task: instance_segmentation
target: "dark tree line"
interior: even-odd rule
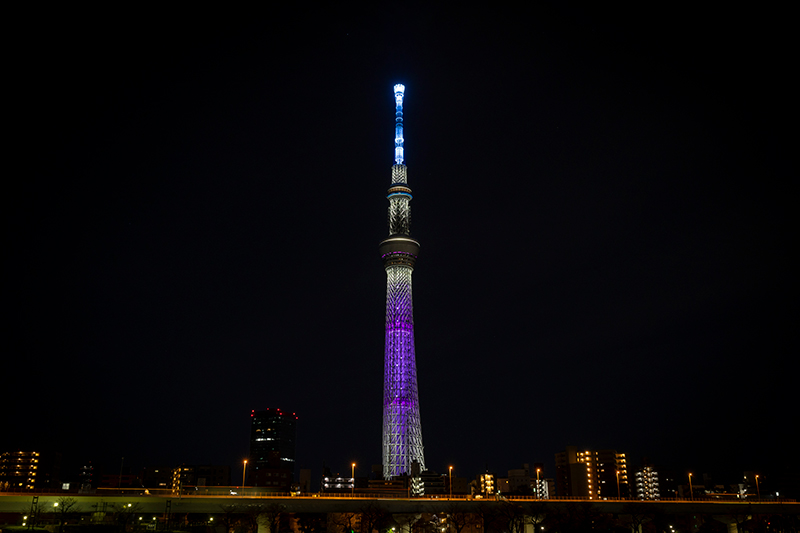
[[[727,524],[736,524],[739,532],[756,533],[777,532],[800,533],[800,520],[797,515],[758,515],[756,507],[742,509],[737,515],[723,516],[666,513],[660,508],[637,502],[628,502],[618,514],[607,513],[588,502],[575,502],[560,506],[538,500],[525,502],[515,501],[476,502],[467,506],[444,502],[430,513],[391,513],[378,503],[367,504],[355,512],[329,513],[302,512],[292,513],[283,505],[276,503],[233,504],[222,505],[213,522],[207,514],[163,516],[156,526],[158,532],[219,533],[258,533],[259,529],[273,533],[524,533],[532,531],[536,533],[577,533],[595,531],[621,533],[728,532]],[[52,533],[124,533],[144,530],[140,504],[110,504],[100,509],[80,509],[75,498],[63,497],[56,500],[36,500],[20,512],[29,528],[46,525]],[[90,512],[104,517],[101,521],[81,521]]]

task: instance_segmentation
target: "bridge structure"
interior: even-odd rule
[[[70,499],[72,506],[71,516],[96,517],[129,511],[131,523],[146,524],[152,529],[164,529],[157,524],[170,523],[192,523],[220,524],[225,513],[266,513],[277,510],[288,515],[303,513],[327,514],[344,513],[356,514],[379,511],[388,517],[386,532],[395,527],[395,533],[411,530],[409,517],[436,516],[443,518],[455,514],[508,516],[509,510],[533,520],[521,520],[518,530],[500,528],[497,533],[533,533],[540,518],[549,513],[564,515],[589,512],[614,517],[628,523],[647,520],[646,516],[699,517],[711,518],[726,525],[729,532],[739,531],[738,526],[755,516],[774,516],[795,525],[787,531],[796,531],[800,523],[800,504],[793,500],[745,500],[735,501],[713,500],[669,500],[647,501],[618,499],[598,500],[563,498],[543,500],[527,497],[475,499],[462,496],[418,497],[411,498],[381,495],[345,494],[303,494],[263,493],[233,488],[224,493],[207,494],[194,491],[188,494],[147,494],[142,491],[122,492],[114,491],[92,494],[54,493],[0,493],[0,521],[20,525],[22,517],[36,506],[42,512],[57,515],[57,503]],[[259,533],[269,533],[269,527],[259,522]]]

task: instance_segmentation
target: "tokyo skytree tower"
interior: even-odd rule
[[[425,470],[422,439],[415,358],[412,292],[412,273],[419,250],[419,243],[409,236],[411,190],[407,184],[407,168],[404,162],[403,115],[404,86],[399,84],[394,86],[396,106],[395,131],[395,163],[392,167],[392,179],[388,194],[389,206],[388,213],[389,237],[380,243],[380,250],[387,276],[384,391],[382,453],[384,479],[403,474],[411,475],[411,464],[417,462],[421,470]]]

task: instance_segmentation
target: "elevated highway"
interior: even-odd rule
[[[436,498],[410,498],[378,496],[311,494],[294,496],[283,494],[258,493],[248,494],[198,494],[187,495],[126,493],[111,492],[92,494],[48,493],[0,493],[0,513],[20,512],[30,507],[33,497],[38,496],[39,507],[48,508],[64,497],[75,498],[77,511],[83,513],[95,512],[100,508],[109,510],[135,504],[141,514],[164,514],[168,504],[171,514],[202,513],[211,515],[224,513],[223,507],[234,506],[238,507],[279,505],[288,513],[356,513],[370,506],[379,508],[389,513],[439,513],[449,511],[469,513],[487,509],[498,508],[511,503],[532,511],[542,507],[565,510],[580,505],[591,505],[601,512],[617,514],[626,512],[635,507],[645,512],[662,512],[674,514],[710,514],[715,515],[748,513],[765,514],[800,514],[800,503],[790,500],[752,500],[734,501],[712,500],[697,501],[677,500],[644,501],[632,500],[603,500],[561,499],[539,500],[527,498],[477,499],[440,497]]]

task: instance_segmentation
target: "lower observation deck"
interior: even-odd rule
[[[380,243],[379,247],[379,251],[386,267],[394,265],[402,265],[409,266],[413,268],[419,253],[420,246],[419,242],[406,235],[393,235]]]

